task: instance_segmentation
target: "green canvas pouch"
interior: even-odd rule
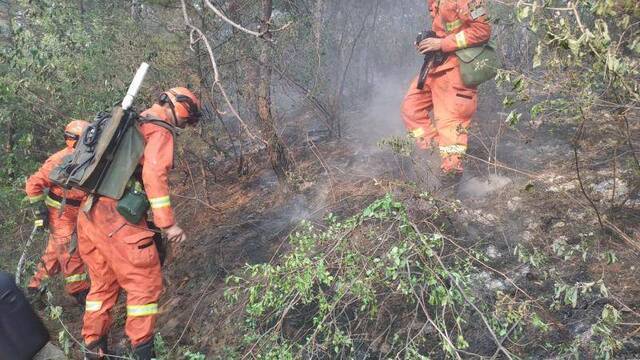
[[[150,206],[150,204],[140,182],[136,181],[131,181],[126,191],[121,199],[117,202],[116,209],[127,221],[133,224],[136,224],[140,222],[146,214]]]
[[[460,71],[463,83],[467,86],[471,87],[475,87],[486,81],[493,79],[497,73],[497,69],[501,66],[494,47],[490,42],[480,46],[461,49],[455,52],[459,60]]]

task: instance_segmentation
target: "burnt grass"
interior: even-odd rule
[[[463,247],[485,253],[483,264],[476,264],[478,272],[484,272],[476,297],[481,307],[493,312],[498,290],[516,301],[529,301],[533,310],[549,325],[550,331],[544,333],[528,327],[504,341],[503,346],[524,359],[559,356],[574,342],[582,359],[596,357],[592,345],[600,339],[590,334],[590,327],[598,321],[606,303],[622,312],[621,324],[614,329],[615,336],[625,344],[616,356],[621,359],[634,358],[640,350],[640,282],[637,276],[638,248],[629,243],[629,239],[638,242],[640,211],[637,193],[638,176],[627,168],[617,169],[620,178],[628,184],[629,201],[610,208],[606,199],[599,199],[590,184],[597,184],[611,175],[609,144],[603,142],[597,131],[583,141],[581,161],[584,165],[583,181],[604,215],[630,238],[625,239],[609,229],[600,229],[595,213],[577,185],[570,135],[576,130],[573,124],[545,124],[536,128],[522,126],[516,131],[504,128],[500,120],[486,115],[494,113],[486,103],[472,130],[470,154],[463,183],[473,184],[473,179],[495,179],[484,190],[468,193],[457,203],[458,211],[450,213],[442,222],[443,229]],[[347,133],[342,139],[320,138],[311,142],[304,138],[285,138],[294,156],[299,174],[293,190],[284,190],[268,167],[265,152],[260,149],[246,154],[247,173],[239,176],[237,158],[220,161],[212,168],[197,168],[194,155],[187,154],[172,176],[176,196],[175,209],[177,217],[190,236],[186,244],[172,254],[164,268],[166,290],[161,300],[161,313],[157,328],[169,348],[187,348],[207,354],[207,358],[225,358],[226,351],[242,344],[242,308],[228,306],[223,297],[226,277],[240,270],[244,265],[274,261],[287,250],[287,237],[303,219],[319,222],[329,211],[340,217],[353,215],[387,192],[402,194],[410,213],[420,214],[419,202],[410,200],[432,186],[416,177],[425,167],[435,169],[438,164],[419,164],[423,157],[408,158]],[[580,294],[575,307],[563,304],[554,307],[554,287],[560,281],[569,284],[594,282],[602,279],[609,292],[606,297],[596,290]],[[492,357],[497,347],[474,315],[468,321],[468,351]],[[584,245],[587,255],[561,256],[553,249],[559,238],[569,246]],[[299,311],[284,324],[286,333],[299,334],[309,320]],[[116,347],[124,347],[121,298],[112,339]],[[79,336],[80,311],[66,311],[63,320],[75,336]],[[542,262],[536,266],[517,256],[518,249],[538,250]],[[491,150],[498,156],[499,167],[477,159],[487,159]],[[362,351],[352,355],[358,358],[376,358],[383,355]],[[452,199],[436,192],[435,197],[446,206]],[[608,264],[605,252],[615,252],[616,261]],[[56,321],[48,321],[52,330],[61,328]],[[356,344],[356,349],[367,349],[370,344]],[[57,286],[54,299],[63,299]],[[497,148],[485,145],[493,141]],[[306,112],[301,117],[313,117]]]

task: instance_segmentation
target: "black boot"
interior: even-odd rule
[[[85,307],[86,301],[87,296],[89,292],[89,289],[85,289],[73,294],[72,295],[80,306],[83,308]]]
[[[153,338],[143,343],[138,345],[133,348],[133,358],[136,360],[155,360],[156,358],[154,347],[154,339]]]
[[[107,336],[104,336],[99,339],[85,346],[84,353],[84,360],[109,360],[108,351],[108,340]]]

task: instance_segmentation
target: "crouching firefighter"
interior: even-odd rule
[[[131,176],[121,168],[112,164],[107,172],[104,184],[127,183],[123,195],[118,198],[97,195],[88,199],[82,206],[78,221],[79,250],[87,265],[92,282],[90,291],[87,297],[82,333],[86,346],[85,359],[108,359],[107,338],[112,322],[112,309],[116,303],[120,289],[126,290],[127,314],[125,331],[131,342],[134,359],[145,360],[155,358],[153,347],[154,329],[158,312],[158,301],[163,288],[159,252],[154,243],[154,232],[147,224],[146,214],[149,207],[152,211],[154,224],[160,228],[170,242],[177,243],[186,240],[185,232],[176,223],[171,207],[168,174],[173,165],[174,145],[174,129],[197,124],[200,116],[200,102],[192,92],[183,87],[176,87],[162,93],[156,103],[136,117],[133,128],[142,139],[140,156],[132,154],[135,170]],[[121,141],[117,152],[129,146],[126,139]],[[123,174],[128,178],[117,180]]]
[[[31,279],[28,285],[27,291],[32,300],[38,300],[44,290],[42,283],[44,279],[55,275],[61,272],[64,277],[65,291],[76,299],[79,305],[84,306],[86,297],[89,290],[89,284],[83,261],[76,249],[75,239],[76,225],[81,200],[87,195],[83,192],[76,189],[66,190],[60,186],[54,184],[49,178],[49,174],[53,168],[60,165],[64,158],[72,153],[79,137],[89,123],[81,120],[74,120],[67,125],[64,132],[66,147],[49,157],[36,173],[29,177],[26,183],[26,191],[28,198],[36,213],[35,226],[48,227],[50,233],[45,252],[42,257],[36,273]]]
[[[420,35],[416,44],[419,53],[428,55],[437,54],[424,59],[434,59],[429,63],[425,62],[420,76],[413,81],[401,107],[401,114],[406,127],[416,140],[419,149],[428,149],[435,145],[440,152],[443,186],[451,186],[458,182],[463,170],[462,160],[467,150],[467,130],[477,107],[477,85],[495,76],[496,66],[495,51],[487,45],[491,34],[491,27],[488,21],[483,0],[427,0],[432,20],[432,31]],[[434,120],[428,114],[433,110]]]

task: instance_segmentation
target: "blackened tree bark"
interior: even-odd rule
[[[267,149],[270,162],[281,185],[287,185],[287,175],[292,167],[292,162],[289,154],[277,132],[271,109],[271,93],[270,93],[272,69],[271,68],[271,49],[269,41],[271,37],[269,30],[273,7],[272,0],[262,0],[262,5],[261,32],[265,32],[264,39],[261,44],[258,67],[258,79],[257,108],[260,125],[263,138],[267,143]]]

